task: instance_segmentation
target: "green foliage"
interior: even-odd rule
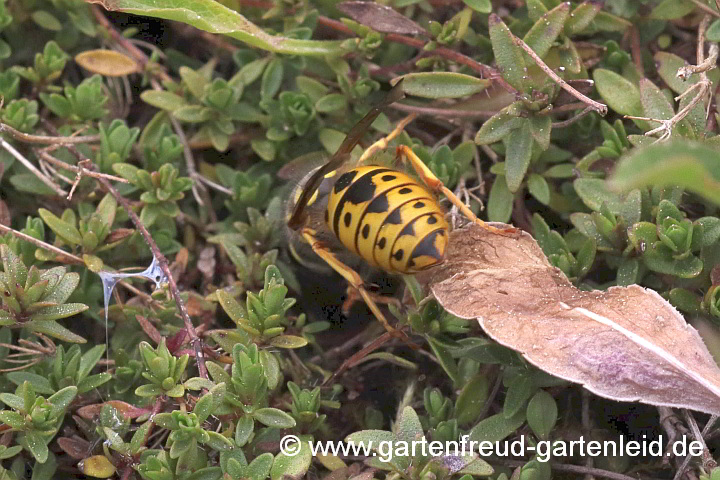
[[[18,386],[14,394],[6,393],[0,393],[0,400],[11,409],[0,410],[0,422],[18,433],[17,442],[34,457],[37,462],[44,463],[48,460],[49,451],[48,444],[54,437],[62,424],[66,410],[77,394],[77,388],[73,386],[65,387],[47,398],[37,395],[30,382],[25,381],[22,385]]]
[[[127,163],[118,163],[113,165],[113,170],[127,180],[139,190],[142,191],[140,198],[144,205],[140,215],[141,220],[146,226],[150,226],[163,217],[175,217],[181,212],[176,202],[184,197],[184,192],[192,188],[192,179],[185,177],[178,177],[178,170],[170,164],[165,164],[158,170],[151,173]]]
[[[61,326],[57,321],[87,310],[88,306],[81,303],[65,303],[77,286],[79,281],[78,273],[67,273],[64,267],[56,267],[46,270],[42,270],[33,265],[28,269],[19,257],[6,245],[0,245],[0,257],[3,263],[3,271],[0,275],[0,289],[2,293],[2,304],[3,308],[0,312],[0,326],[21,327],[31,332],[42,333],[70,342],[84,342],[85,339]]]
[[[88,120],[94,120],[102,118],[109,113],[105,106],[109,99],[103,90],[102,77],[98,74],[84,80],[76,86],[70,85],[66,85],[63,91],[64,95],[56,93],[41,93],[40,97],[43,102],[53,113],[59,117],[66,118],[71,121],[80,122]]]
[[[184,374],[189,360],[189,355],[185,354],[180,357],[176,357],[171,354],[163,341],[155,350],[151,345],[146,342],[141,342],[139,347],[145,369],[142,375],[145,379],[151,382],[141,386],[135,390],[135,394],[142,397],[153,397],[159,395],[166,395],[170,397],[182,397],[185,392],[185,387],[180,381]]]

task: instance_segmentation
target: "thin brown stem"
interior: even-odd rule
[[[39,149],[34,151],[40,158],[61,168],[67,170],[83,175],[95,178],[104,178],[108,180],[124,183],[129,183],[129,181],[124,178],[112,175],[100,173],[89,169],[69,164],[58,159],[48,153],[48,150],[44,149]]]
[[[4,225],[0,224],[0,232],[9,233],[23,240],[30,242],[38,247],[64,257],[70,261],[68,263],[84,264],[84,261],[79,257],[50,244],[19,231],[13,229]]]
[[[547,75],[552,79],[562,88],[570,94],[603,116],[607,115],[607,106],[601,103],[594,101],[571,86],[554,72],[523,40],[513,35],[513,40],[516,45],[522,48]]]
[[[99,178],[98,180],[101,184],[120,204],[126,212],[137,229],[140,232],[167,278],[170,291],[174,299],[184,323],[188,335],[195,354],[199,374],[202,378],[209,379],[208,372],[205,363],[205,358],[203,350],[203,342],[198,336],[188,312],[185,304],[180,295],[179,289],[170,269],[168,261],[159,249],[157,245],[145,226],[133,210],[128,200],[118,193],[116,189],[105,178]]]
[[[99,142],[100,138],[100,135],[76,136],[51,136],[35,135],[24,133],[4,123],[0,123],[0,133],[7,133],[15,139],[24,143],[41,144],[47,145],[52,144],[64,145],[69,144],[82,144]]]
[[[48,177],[44,174],[31,162],[8,142],[1,138],[0,139],[0,146],[3,148],[21,163],[36,176],[46,185],[54,191],[57,195],[66,196],[66,192]]]
[[[566,120],[558,122],[553,122],[552,125],[553,128],[564,128],[569,126],[576,122],[594,110],[588,106],[581,112]]]
[[[471,58],[463,54],[447,48],[441,47],[433,50],[433,54],[446,58],[459,64],[464,65],[492,81],[496,84],[512,94],[517,94],[518,92],[515,88],[506,81],[498,71]],[[385,35],[385,39],[389,41],[406,45],[422,50],[426,46],[426,41],[398,34],[389,33]],[[318,22],[323,25],[333,29],[355,37],[355,33],[343,23],[323,16],[318,16]]]

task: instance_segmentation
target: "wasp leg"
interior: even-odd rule
[[[370,293],[366,290],[363,280],[357,272],[342,262],[328,249],[319,242],[310,228],[304,228],[301,233],[313,250],[320,257],[349,282],[350,286],[357,290],[378,321],[382,324],[384,328],[394,336],[401,339],[413,349],[419,349],[420,347],[410,341],[408,336],[403,332],[392,327],[388,322]]]
[[[419,157],[408,146],[402,145],[397,147],[397,156],[408,160],[422,181],[433,191],[442,193],[454,205],[470,220],[490,232],[506,236],[517,233],[518,229],[514,227],[502,228],[498,228],[490,225],[480,219],[451,191],[438,179]]]
[[[354,303],[363,299],[360,295],[359,290],[351,285],[348,285],[347,293],[347,297],[342,307],[343,313],[347,315]],[[401,304],[396,298],[377,294],[371,292],[367,292],[377,304],[394,304],[398,309],[403,308]]]
[[[370,158],[378,152],[387,148],[390,142],[403,132],[406,126],[414,120],[418,114],[412,113],[399,122],[392,132],[374,143],[366,149],[356,163],[357,165],[361,165],[369,158]]]

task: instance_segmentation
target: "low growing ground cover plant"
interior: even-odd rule
[[[715,0],[497,0],[397,0],[379,3],[293,0],[0,0],[0,480],[91,478],[182,480],[320,478],[330,480],[394,480],[604,478],[720,478],[717,458],[720,385],[711,354],[720,359],[720,146],[717,107],[720,6]],[[360,261],[353,264],[387,318],[408,337],[386,333],[356,291],[317,257],[298,251],[285,225],[290,192],[309,171],[336,152],[350,129],[400,81],[406,98],[385,107],[349,155],[354,160],[404,119],[413,120],[373,160],[413,172],[394,160],[397,145],[406,145],[453,194],[484,220],[513,224],[536,249],[503,303],[470,289],[450,296],[439,279],[389,276]],[[641,285],[644,295],[620,297],[624,306],[675,313],[643,323],[605,324],[634,340],[634,347],[603,341],[605,330],[597,330],[573,365],[602,365],[616,369],[605,385],[582,381],[593,391],[547,372],[522,349],[486,325],[486,310],[461,308],[461,299],[480,295],[474,304],[538,323],[533,306],[560,300],[533,284],[532,267],[541,264],[559,280],[546,290],[571,292],[563,305],[595,296],[606,309],[620,286]],[[483,455],[376,450],[381,442],[523,441],[532,447],[542,442],[621,441],[659,441],[667,455],[556,455],[549,459],[537,453]],[[492,250],[510,245],[479,242],[466,257],[448,257],[459,286]],[[320,441],[373,442],[376,454],[313,454],[310,446]],[[559,349],[540,328],[524,338],[529,350]],[[642,346],[701,386],[688,387],[641,350]],[[701,456],[671,450],[672,441],[699,441]],[[458,207],[441,200],[455,229],[467,222]],[[607,393],[629,384],[637,385],[633,396]],[[296,443],[294,451],[280,449],[290,434]],[[506,260],[487,274],[523,263]]]

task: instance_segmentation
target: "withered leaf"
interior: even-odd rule
[[[112,50],[99,49],[95,50],[88,50],[76,55],[75,60],[80,66],[89,71],[105,76],[116,77],[125,76],[140,71],[139,66],[133,59],[122,53]]]
[[[385,33],[409,34],[413,35],[422,34],[427,34],[427,31],[418,24],[389,7],[376,2],[354,1],[346,1],[335,5],[339,10],[355,21],[372,29],[378,32]]]
[[[92,404],[81,407],[76,411],[80,417],[88,420],[92,420],[99,416],[103,407],[106,403],[110,405],[127,418],[132,419],[151,413],[151,409],[137,407],[125,402],[117,400],[112,400],[104,403]]]
[[[79,460],[85,458],[92,449],[91,443],[77,436],[71,437],[59,437],[57,440],[58,446],[67,454],[72,458]]]
[[[720,370],[696,330],[686,322],[679,312],[654,291],[636,285],[610,288],[606,291],[582,291],[574,287],[560,270],[551,266],[535,240],[524,231],[514,238],[493,234],[475,224],[452,232],[445,264],[428,273],[430,290],[447,311],[466,319],[476,318],[487,334],[496,341],[521,353],[530,363],[555,376],[581,384],[597,395],[620,401],[635,401],[655,405],[686,408],[713,414],[720,414]]]

